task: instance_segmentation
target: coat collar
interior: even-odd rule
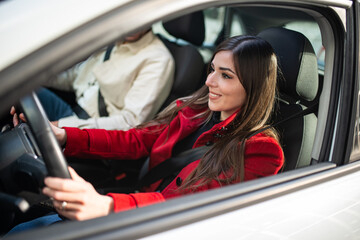
[[[233,122],[240,110],[240,109],[234,113],[226,119],[216,124],[209,130],[200,135],[200,136],[196,141],[193,147],[197,147],[214,143],[225,135],[226,135],[229,130],[229,125]],[[179,111],[179,117],[186,121],[186,125],[193,131],[199,127],[203,123],[205,119],[204,118],[194,119],[193,117],[207,110],[208,108],[199,109],[195,109],[188,107],[186,107]],[[177,105],[179,106],[184,102],[180,100],[177,100]]]
[[[188,107],[186,107],[180,110],[180,111],[186,119],[187,118],[191,118],[207,110],[209,108],[195,109]],[[215,127],[219,129],[220,129],[227,126],[234,120],[238,113],[239,113],[240,109],[231,115],[226,119],[214,125],[214,129]],[[183,105],[183,101],[181,100],[177,100],[176,102],[177,106],[181,106],[182,103]],[[200,122],[204,120],[204,118],[201,118],[200,121],[196,121],[196,122]],[[216,114],[215,112],[214,114]]]

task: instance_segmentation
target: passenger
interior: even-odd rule
[[[154,120],[127,131],[108,131],[100,129],[52,128],[59,142],[65,148],[64,155],[78,158],[135,159],[150,156],[150,169],[174,155],[189,149],[212,144],[211,148],[202,158],[191,163],[182,169],[175,179],[160,192],[156,192],[161,180],[151,185],[142,192],[129,194],[115,193],[100,195],[91,184],[82,179],[73,169],[69,168],[72,179],[64,179],[53,177],[46,177],[43,193],[53,199],[53,204],[59,214],[71,220],[85,220],[164,201],[171,198],[271,175],[277,174],[284,162],[283,152],[278,142],[275,130],[271,128],[249,137],[254,132],[265,127],[273,108],[276,90],[277,60],[270,44],[260,38],[252,36],[236,36],[226,40],[218,46],[211,61],[205,86],[191,96],[178,100],[163,111]],[[18,226],[15,230],[50,224],[61,219],[57,214],[40,218]]]
[[[153,118],[169,95],[173,81],[175,64],[171,54],[159,38],[153,33],[151,29],[147,29],[127,37],[124,42],[117,42],[110,51],[109,60],[105,60],[106,49],[94,54],[87,59],[61,74],[55,79],[47,82],[45,86],[51,88],[75,93],[77,105],[75,109],[53,93],[47,89],[43,88],[38,92],[38,96],[50,120],[60,127],[65,126],[83,128],[95,128],[127,130]],[[103,99],[101,104],[98,103],[101,98]]]

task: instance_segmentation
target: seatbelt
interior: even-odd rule
[[[79,119],[86,119],[90,118],[89,114],[77,103],[73,106],[72,107],[73,112],[75,112],[75,113]]]
[[[149,156],[146,160],[140,172],[139,176],[139,180],[136,186],[136,189],[140,189],[145,186],[148,186],[160,180],[168,177],[175,172],[179,171],[185,167],[189,164],[195,161],[200,159],[212,146],[203,146],[187,150],[162,162],[150,170],[148,170],[150,161]],[[314,108],[318,103],[315,103],[307,108],[285,118],[274,124],[258,130],[252,133],[244,139],[245,141],[258,134],[268,129],[279,125],[285,122],[295,118],[304,116],[312,113]]]
[[[190,149],[183,152],[162,162],[144,174],[144,169],[148,169],[149,163],[149,158],[147,158],[140,172],[139,180],[138,184],[137,184],[139,188],[149,185],[161,179],[163,179],[171,175],[175,171],[182,169],[189,164],[201,158],[210,148],[210,146],[202,146],[196,148]]]
[[[254,132],[246,138],[246,140],[252,137],[261,132],[270,128],[275,127],[283,123],[295,118],[305,116],[311,113],[313,113],[315,107],[317,106],[318,102],[317,102],[312,105],[294,114],[271,125],[264,128],[262,128]]]
[[[101,93],[100,88],[99,87],[98,98],[98,105],[99,115],[102,117],[107,116],[109,115],[107,111],[105,103],[104,98]],[[105,53],[104,60],[103,60],[104,62],[110,59],[111,52],[114,46],[114,44],[112,44],[108,46],[107,49]]]

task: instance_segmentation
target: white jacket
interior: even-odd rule
[[[61,90],[74,91],[76,95],[78,104],[92,117],[86,120],[80,119],[75,116],[67,117],[59,120],[59,127],[67,126],[72,127],[114,129],[126,130],[153,118],[169,94],[173,81],[175,64],[171,54],[159,38],[154,35],[152,31],[148,31],[142,38],[135,42],[131,43],[117,43],[113,49],[109,60],[104,62],[105,49],[93,55],[83,62],[76,65],[72,68],[60,74],[56,80],[48,82],[47,86],[53,87]],[[104,99],[109,117],[99,117],[98,106],[98,96],[99,86]]]

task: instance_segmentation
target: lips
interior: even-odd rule
[[[218,99],[220,97],[222,96],[219,94],[217,94],[213,92],[209,92],[209,98],[213,100]]]

